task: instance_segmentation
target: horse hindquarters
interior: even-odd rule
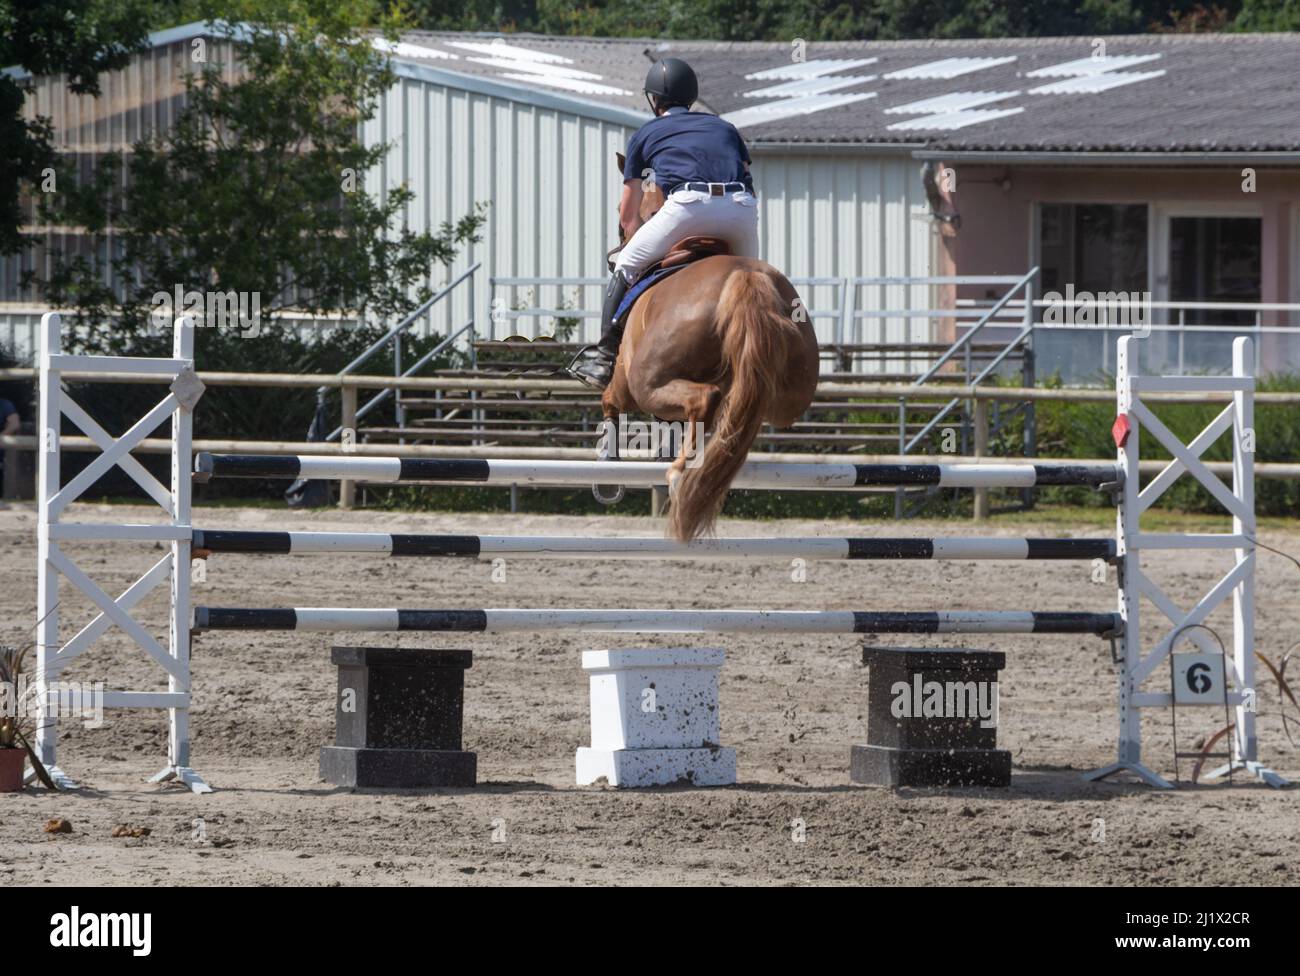
[[[747,458],[750,447],[770,410],[782,399],[786,367],[804,356],[804,338],[770,274],[750,268],[737,268],[727,277],[718,302],[716,319],[726,373],[715,429],[702,455],[686,466],[674,483],[669,527],[673,536],[684,542],[711,530],[734,477]]]

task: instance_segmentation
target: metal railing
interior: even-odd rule
[[[1039,333],[1055,337],[1067,331],[1080,336],[1109,334],[1128,328],[1122,324],[1054,325],[1036,321],[1040,316],[1026,312],[1024,298],[1014,289],[1027,275],[955,275],[947,276],[831,276],[790,278],[799,289],[832,289],[829,301],[818,301],[805,294],[810,316],[818,325],[819,342],[847,348],[843,355],[848,372],[886,372],[888,362],[898,363],[903,371],[924,373],[936,364],[930,350],[897,351],[883,356],[875,365],[859,361],[863,353],[852,347],[889,344],[892,330],[895,345],[929,344],[935,322],[953,322],[961,329],[1006,327],[1021,330],[1034,318],[1032,336],[1012,340],[1028,347]],[[1180,373],[1200,367],[1186,352],[1194,335],[1273,335],[1297,338],[1286,354],[1294,357],[1300,372],[1300,328],[1265,324],[1269,313],[1288,313],[1300,323],[1300,304],[1276,303],[1152,302],[1143,303],[1146,308],[1176,313],[1176,321],[1152,323],[1153,332],[1177,333],[1175,354],[1168,366]],[[497,323],[539,321],[544,318],[599,319],[598,298],[579,293],[573,307],[565,308],[529,299],[527,306],[511,307],[504,291],[515,288],[604,289],[605,277],[513,277],[491,278],[493,318],[491,337],[498,340],[514,330],[535,338],[539,328],[504,329]],[[998,289],[1003,299],[994,312],[988,299],[961,297],[945,301],[933,293],[934,287]],[[1252,325],[1231,324],[1213,325],[1188,323],[1193,312],[1249,312],[1254,318]],[[1096,376],[1081,376],[1077,359],[1063,377],[1067,382],[1094,381]],[[1099,350],[1099,370],[1111,369],[1109,345]],[[1265,343],[1255,343],[1259,369],[1267,367]],[[1039,311],[1052,303],[1030,296],[1032,308]],[[895,297],[898,290],[917,289],[900,301]],[[575,339],[593,341],[596,336],[580,334]],[[1041,372],[1044,356],[1035,350]],[[1013,289],[1013,298],[1006,299],[1006,289]]]
[[[933,338],[933,321],[949,321],[960,326],[967,320],[978,320],[980,327],[1001,317],[1003,307],[991,312],[977,301],[966,299],[949,304],[934,294],[936,287],[1015,286],[1024,276],[1006,275],[981,276],[965,275],[942,276],[867,276],[848,279],[847,301],[843,312],[845,341],[867,346],[866,324],[874,320],[880,323],[879,335],[872,340],[879,344],[887,343],[890,319],[912,324],[916,320],[923,322],[924,337],[905,335],[904,342],[929,343]],[[924,289],[924,296],[919,300],[920,308],[906,301],[899,307],[893,307],[885,289]],[[929,356],[907,353],[899,357],[907,371],[917,367],[917,360],[927,361]],[[860,289],[876,289],[880,300],[862,299]],[[909,325],[905,333],[916,333],[916,327]]]
[[[837,345],[842,345],[844,341],[844,311],[848,308],[850,301],[848,294],[848,279],[844,277],[795,277],[788,279],[795,288],[809,288],[830,287],[836,290],[835,308],[830,310],[818,310],[815,306],[806,309],[811,320],[828,319],[834,322],[833,331],[833,342]]]
[[[962,355],[963,377],[966,387],[977,387],[1000,367],[1015,351],[1021,354],[1022,386],[1034,386],[1033,327],[1033,283],[1039,272],[1037,265],[1023,275],[980,279],[972,276],[942,276],[902,281],[932,285],[962,286],[996,284],[1010,286],[988,309],[969,303],[964,306],[966,317],[979,316],[929,368],[912,382],[912,388],[922,388],[958,355]],[[1003,314],[1022,290],[1024,294],[1018,319],[1019,331],[978,373],[974,374],[974,339],[992,324],[1003,326],[1017,321]],[[960,396],[952,397],[909,440],[907,395],[898,397],[899,454],[911,454],[966,399]],[[974,418],[963,415],[961,419],[961,453],[968,453],[973,438],[977,455],[987,449],[991,434],[986,407],[976,404]],[[1025,401],[1010,411],[1023,413],[1025,420],[1023,438],[1025,457],[1036,455],[1036,428],[1033,402]],[[976,518],[987,515],[988,491],[976,489],[975,494]],[[895,489],[895,517],[902,518],[905,513],[904,490]],[[1026,490],[1021,498],[1026,508],[1032,504],[1032,490]],[[1008,418],[1000,416],[997,428]]]
[[[887,326],[890,319],[905,323],[894,345],[926,347],[932,343],[933,323],[938,320],[952,321],[961,326],[1007,323],[1005,302],[995,310],[967,300],[941,308],[930,286],[1015,286],[1023,276],[1000,276],[860,277],[838,276],[790,277],[790,282],[802,292],[807,312],[829,357],[837,355],[847,372],[885,372],[886,361],[882,358],[879,370],[866,369],[861,361],[873,345],[888,345]],[[540,322],[545,318],[586,320],[599,318],[598,301],[589,303],[585,288],[604,289],[606,277],[556,276],[502,276],[490,278],[492,316],[491,339],[501,339],[516,333],[535,339],[541,334]],[[859,293],[863,288],[925,288],[915,307],[859,306]],[[891,361],[902,361],[907,372],[921,372],[934,364],[932,350],[920,348],[881,354]],[[573,289],[575,294],[547,301],[542,289]],[[883,322],[879,335],[868,336],[865,324],[872,319]],[[580,330],[574,341],[595,341],[596,337]],[[530,289],[533,295],[521,299],[513,289]],[[503,327],[501,323],[532,323]]]
[[[948,362],[960,352],[964,352],[964,377],[967,385],[977,386],[989,376],[1011,353],[1032,336],[1034,324],[1030,312],[1033,305],[1032,284],[1040,269],[1036,266],[1022,276],[1008,280],[1012,287],[981,316],[976,324],[959,337],[947,351],[941,355],[931,368],[914,381],[913,386],[923,386]],[[971,342],[997,315],[1022,288],[1027,298],[1024,303],[1021,330],[976,376],[972,377],[973,364],[971,356]],[[961,398],[952,398],[910,441],[905,439],[905,428],[900,425],[900,453],[909,454],[961,402]],[[900,398],[900,413],[905,413],[905,398]]]
[[[495,334],[498,321],[535,320],[546,318],[600,319],[601,314],[598,308],[557,308],[541,305],[525,307],[506,307],[498,289],[529,288],[538,289],[547,287],[584,289],[590,287],[604,289],[608,281],[606,277],[587,277],[501,276],[489,278],[492,318],[489,339],[506,338]],[[848,278],[843,277],[804,277],[788,279],[796,287],[832,287],[836,289],[835,308],[829,310],[807,309],[810,318],[834,320],[834,342],[842,341],[844,319],[843,310],[847,305]],[[595,341],[596,336],[579,335],[576,341]],[[534,324],[530,338],[537,338],[539,332],[538,325]]]
[[[582,289],[593,287],[603,289],[609,280],[605,277],[578,276],[574,277],[508,276],[489,277],[489,294],[491,313],[487,339],[494,340],[507,338],[509,334],[497,336],[497,323],[515,320],[539,320],[543,318],[600,318],[599,301],[595,309],[579,308],[552,308],[539,305],[521,308],[509,307],[500,294],[499,289],[555,287],[560,288],[570,287]],[[536,338],[539,334],[539,325],[534,321],[529,338]],[[581,341],[586,337],[579,335],[577,340]]]
[[[0,302],[0,347],[7,351],[18,363],[35,364],[38,350],[40,321],[44,314],[57,310],[63,318],[65,330],[76,337],[85,334],[78,326],[79,316],[76,309],[63,309],[48,304],[25,302]],[[301,339],[306,340],[339,329],[354,328],[358,323],[354,316],[339,312],[308,312],[292,308],[276,308],[273,313],[274,324]]]
[[[450,346],[463,334],[469,333],[468,345],[472,364],[475,317],[474,290],[474,274],[482,265],[477,262],[425,301],[336,374],[341,377],[351,374],[385,348],[391,345],[393,350],[393,376],[398,377],[410,377]],[[438,344],[404,370],[402,364],[402,339],[412,326],[424,316],[441,300],[451,294],[463,282],[467,282],[469,320],[459,328],[452,331]],[[402,405],[400,388],[388,388],[382,390],[355,411],[355,419],[359,420],[370,413],[391,396],[395,398],[397,427],[405,427],[405,412]],[[328,442],[341,437],[344,427],[342,423],[324,439]],[[317,391],[318,402],[322,403],[330,387],[322,386]]]
[[[1300,372],[1300,303],[1261,302],[1224,302],[1181,300],[1162,301],[1143,298],[1118,298],[1105,293],[1090,299],[1039,299],[1032,302],[1035,311],[1068,308],[1073,319],[1075,307],[1088,307],[1094,320],[1085,324],[1044,322],[1036,313],[1034,330],[1055,338],[1101,336],[1141,330],[1166,338],[1173,354],[1163,366],[1179,374],[1223,369],[1221,351],[1189,361],[1189,343],[1208,349],[1206,340],[1213,339],[1226,343],[1239,336],[1252,336],[1257,374],[1272,372]],[[1106,373],[1113,369],[1110,342],[1101,342],[1099,370]],[[1294,325],[1265,324],[1265,318],[1290,320]],[[1188,320],[1216,314],[1222,319],[1214,322]],[[1251,322],[1231,321],[1243,313],[1250,316]],[[1262,341],[1265,336],[1277,337],[1273,342]]]

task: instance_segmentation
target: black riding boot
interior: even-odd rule
[[[614,271],[606,290],[602,311],[601,338],[596,344],[582,348],[569,365],[568,370],[571,375],[585,383],[598,389],[605,389],[612,377],[623,332],[623,322],[615,325],[613,320],[629,286],[621,271]]]

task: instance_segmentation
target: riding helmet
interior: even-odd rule
[[[693,69],[683,60],[670,57],[658,61],[651,67],[646,77],[644,91],[649,96],[656,96],[664,105],[679,105],[689,108],[698,97],[698,82]]]

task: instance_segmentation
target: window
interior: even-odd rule
[[[1144,204],[1073,204],[1052,203],[1039,206],[1040,291],[1064,293],[1070,284],[1076,292],[1123,291],[1139,293],[1147,290],[1148,260],[1148,207]]]

